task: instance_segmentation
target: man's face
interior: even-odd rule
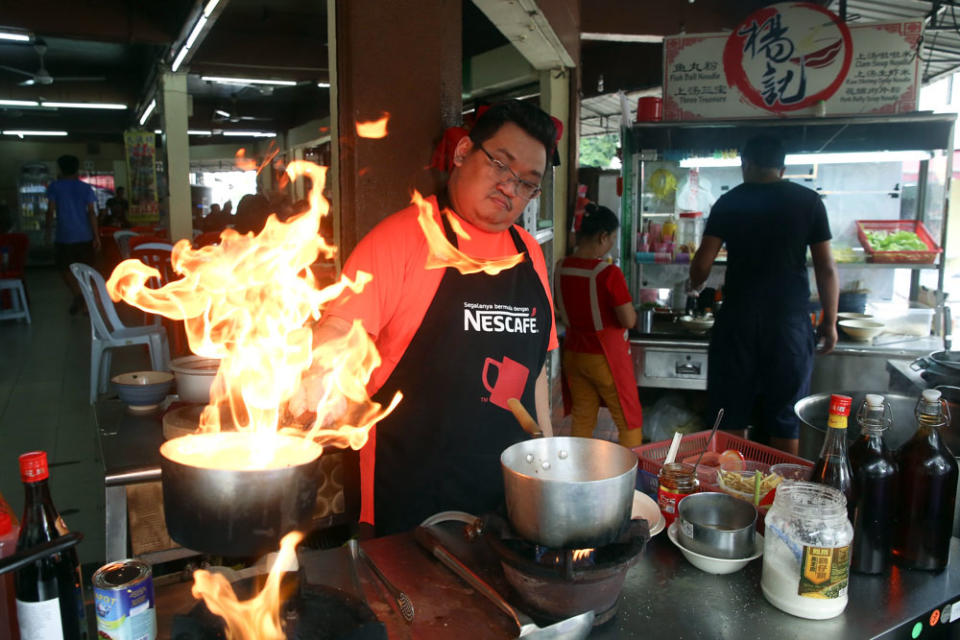
[[[546,160],[546,151],[543,145],[517,125],[507,122],[494,135],[482,144],[483,150],[466,136],[458,143],[454,158],[455,167],[449,183],[451,203],[458,214],[473,225],[485,231],[493,232],[502,231],[510,227],[520,215],[530,199],[522,194],[512,176],[500,177],[497,167],[484,151],[510,169],[526,182],[535,185],[541,184]]]

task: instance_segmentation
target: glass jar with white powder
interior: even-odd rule
[[[812,619],[825,619],[835,617],[844,611],[848,601],[847,589],[848,585],[850,549],[854,531],[847,517],[846,500],[841,492],[828,486],[807,482],[783,483],[777,491],[775,500],[766,517],[762,577],[761,586],[765,598],[776,607],[795,616]]]

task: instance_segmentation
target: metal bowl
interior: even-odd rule
[[[714,558],[738,559],[750,556],[755,550],[755,529],[757,509],[751,504],[724,493],[705,492],[691,495],[681,500],[678,509],[679,539],[688,550]]]

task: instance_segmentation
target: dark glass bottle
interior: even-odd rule
[[[49,556],[15,572],[14,581],[21,640],[80,640],[86,637],[81,584],[80,569],[75,548]],[[46,452],[39,451],[23,454],[20,458],[20,470],[25,489],[25,506],[16,550],[21,551],[58,538],[67,532],[52,502],[47,481],[48,475]]]
[[[860,438],[850,446],[849,456],[853,474],[853,488],[850,510],[854,533],[850,569],[857,572],[871,574],[883,573],[889,565],[894,526],[893,522],[898,478],[895,457],[883,441],[883,433],[892,423],[892,412],[881,395],[868,394],[857,415],[861,430]]]
[[[900,471],[898,515],[900,519],[893,551],[896,559],[906,567],[918,569],[941,570],[947,566],[954,515],[954,505],[958,474],[958,465],[953,455],[940,438],[939,429],[949,424],[949,413],[937,390],[927,389],[923,393],[916,409],[918,428],[914,436],[901,447],[896,456]]]
[[[820,454],[812,472],[811,481],[831,486],[839,490],[846,498],[849,512],[849,506],[852,498],[853,476],[847,452],[847,423],[851,408],[852,397],[833,394],[830,401],[827,433]]]

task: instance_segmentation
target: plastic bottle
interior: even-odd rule
[[[76,550],[73,548],[37,561],[16,571],[14,577],[17,613],[21,640],[82,640],[86,635],[80,573]],[[21,529],[17,544],[17,551],[25,550],[55,539],[67,532],[53,504],[47,480],[49,476],[45,451],[37,451],[20,455],[20,470],[25,489],[24,515],[21,520]]]
[[[900,471],[898,515],[900,519],[893,550],[895,558],[908,568],[938,570],[945,568],[948,562],[958,474],[958,465],[953,455],[940,438],[939,429],[950,423],[949,412],[938,390],[928,389],[923,392],[915,410],[918,426],[916,433],[901,447],[896,456]]]
[[[0,576],[0,640],[16,640],[20,637],[17,622],[13,578],[13,574],[9,572]],[[20,528],[14,525],[9,513],[0,508],[0,559],[12,555],[15,551]]]
[[[895,457],[883,441],[883,434],[892,423],[892,411],[881,395],[868,394],[857,415],[861,430],[860,438],[850,446],[849,456],[853,473],[853,495],[850,506],[851,519],[854,529],[854,538],[852,550],[851,570],[862,573],[873,574],[883,573],[889,565],[893,534],[898,472]]]
[[[830,400],[827,433],[820,454],[812,472],[811,481],[834,487],[844,495],[847,501],[848,509],[851,501],[853,484],[853,475],[847,452],[847,421],[851,409],[852,397],[834,394]]]

